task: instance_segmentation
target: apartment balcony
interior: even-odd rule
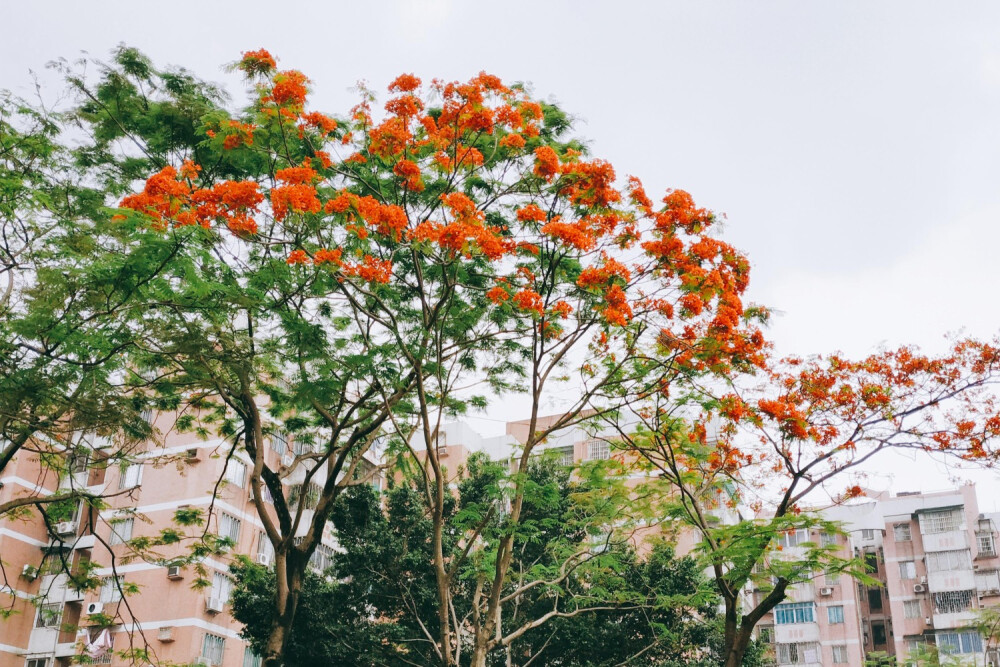
[[[960,612],[943,614],[935,613],[932,618],[933,627],[935,630],[964,628],[972,624],[976,618],[976,612],[971,610]]]
[[[927,575],[927,586],[931,592],[952,591],[970,590],[976,588],[975,576],[973,570],[955,570],[940,572],[933,572]]]
[[[968,533],[964,529],[944,532],[923,534],[922,537],[924,551],[929,552],[955,550],[970,548]]]
[[[778,624],[774,626],[774,641],[778,643],[797,643],[818,642],[820,639],[820,633],[819,624],[815,623]]]

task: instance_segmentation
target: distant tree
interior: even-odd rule
[[[597,607],[589,612],[555,619],[521,634],[518,640],[489,653],[488,664],[516,666],[555,664],[576,667],[626,664],[713,665],[719,661],[711,646],[721,646],[721,628],[715,616],[717,601],[694,559],[674,557],[671,547],[661,544],[642,557],[625,544],[598,542],[579,519],[580,501],[586,504],[586,488],[568,480],[568,472],[551,461],[533,463],[527,477],[546,492],[533,496],[526,519],[538,532],[514,562],[518,572],[552,570],[561,545],[570,542],[595,551],[571,579],[552,586],[538,586],[521,594],[508,622],[511,629],[543,615],[556,601],[565,611],[580,603]],[[383,665],[432,664],[438,660],[429,639],[436,622],[436,582],[429,556],[433,549],[432,523],[420,493],[407,483],[390,489],[383,512],[377,494],[367,486],[356,487],[339,498],[333,516],[343,552],[326,575],[308,574],[302,608],[316,611],[298,615],[286,657],[287,665],[339,664],[350,665]],[[244,634],[256,651],[265,646],[268,608],[264,603],[273,593],[273,573],[245,561],[233,567],[238,581],[232,600],[234,616],[246,626]],[[449,535],[461,535],[465,510],[489,497],[498,472],[488,461],[475,456],[448,513]],[[463,573],[464,586],[455,592],[455,615],[467,619],[477,592],[475,580]],[[473,657],[466,653],[459,664],[467,664]]]

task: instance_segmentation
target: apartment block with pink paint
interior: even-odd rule
[[[977,610],[987,606],[1000,606],[1000,565],[996,547],[998,514],[980,513],[975,486],[967,485],[946,492],[880,494],[863,503],[835,508],[825,513],[827,518],[843,522],[847,536],[835,536],[805,531],[784,536],[786,554],[804,541],[836,540],[841,554],[863,558],[877,584],[865,585],[846,576],[832,577],[820,574],[810,586],[801,586],[759,626],[759,636],[772,644],[775,664],[820,666],[833,665],[860,665],[877,656],[894,657],[900,665],[911,664],[910,657],[932,648],[955,664],[1000,665],[997,654],[989,652],[980,634],[970,627]]]
[[[126,664],[114,653],[131,648],[147,650],[158,661],[226,667],[257,667],[260,662],[239,637],[240,625],[230,616],[227,605],[233,582],[228,571],[229,554],[244,554],[263,564],[270,564],[273,554],[250,496],[247,474],[250,460],[239,450],[226,462],[227,448],[221,440],[203,440],[171,430],[172,416],[159,415],[154,425],[165,437],[136,456],[134,464],[123,469],[101,464],[102,440],[86,437],[72,454],[73,475],[61,481],[39,465],[36,456],[22,451],[5,471],[0,490],[0,501],[32,493],[44,495],[69,484],[100,493],[118,493],[103,512],[84,511],[82,502],[72,518],[46,529],[39,517],[0,521],[0,556],[8,584],[0,593],[0,603],[15,613],[0,622],[0,667],[59,667],[74,664],[72,657],[89,644],[99,656],[95,664]],[[231,540],[233,546],[224,557],[208,557],[200,563],[210,584],[206,589],[193,589],[194,566],[171,565],[171,559],[182,555],[184,546],[162,549],[153,558],[128,560],[128,540],[156,534],[173,525],[175,512],[197,508],[207,520],[203,529]],[[94,561],[103,584],[94,592],[78,593],[67,587],[66,571],[73,571],[83,561]],[[290,464],[301,447],[278,432],[269,439],[267,455],[275,467]],[[337,543],[331,529],[313,556],[313,567],[323,569],[331,562]],[[105,636],[87,619],[99,613],[117,620]],[[287,479],[288,494],[306,493],[294,468]],[[121,584],[136,584],[141,593],[122,596]]]

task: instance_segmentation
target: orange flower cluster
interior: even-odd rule
[[[555,176],[559,174],[561,168],[558,156],[552,148],[548,146],[541,146],[535,150],[534,154],[536,159],[534,170],[534,174],[543,178],[547,181],[552,181]]]
[[[313,111],[299,115],[301,129],[312,128],[324,135],[331,134],[338,126],[337,121],[321,113]]]
[[[265,49],[258,49],[260,50],[243,52],[241,60],[237,66],[238,68],[249,76],[264,75],[269,73],[276,69],[277,64],[273,56]]]
[[[392,262],[388,260],[380,260],[367,254],[363,259],[362,263],[353,265],[343,265],[343,274],[351,277],[356,276],[367,282],[379,283],[386,284],[390,281],[392,273]]]
[[[539,316],[544,315],[544,304],[541,295],[530,289],[522,289],[513,296],[514,303],[519,309],[537,314]]]
[[[602,160],[596,160],[589,162],[570,162],[562,168],[562,174],[560,194],[568,197],[573,204],[580,206],[606,208],[621,200],[621,193],[613,186],[616,178],[615,172],[611,164]],[[536,164],[536,174],[540,167]]]
[[[270,194],[272,211],[275,219],[282,222],[292,212],[301,214],[312,213],[318,213],[322,208],[316,189],[311,184],[299,183],[275,187],[271,189]]]
[[[414,192],[419,192],[424,189],[424,185],[419,166],[410,160],[402,159],[397,162],[393,170],[396,175],[403,179],[403,187]]]
[[[143,213],[154,219],[153,228],[164,230],[172,223],[175,227],[198,225],[207,228],[214,222],[221,222],[236,235],[256,234],[257,224],[253,217],[264,198],[255,182],[246,181],[240,182],[228,181],[216,184],[210,188],[192,188],[190,181],[196,177],[200,167],[188,161],[181,169],[180,173],[172,166],[165,167],[148,179],[142,192],[127,196],[121,201],[120,207]]]
[[[303,73],[295,70],[290,70],[277,73],[273,78],[271,91],[269,95],[262,99],[262,102],[272,101],[279,106],[289,106],[300,109],[304,106],[308,92],[307,87],[309,80]]]
[[[245,124],[235,120],[228,120],[227,125],[228,129],[223,142],[223,147],[228,150],[234,149],[242,145],[253,145],[253,133],[256,128],[254,124]],[[214,137],[214,132],[209,134]]]
[[[487,291],[486,296],[491,302],[498,304],[502,303],[510,299],[510,295],[507,290],[500,286],[496,286]]]

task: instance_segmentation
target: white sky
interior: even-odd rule
[[[508,80],[530,80],[537,95],[554,100],[580,119],[579,132],[590,141],[594,154],[610,160],[620,173],[641,176],[651,195],[671,186],[687,189],[700,205],[728,214],[727,239],[748,253],[755,267],[750,298],[780,311],[769,334],[782,354],[840,351],[859,356],[882,344],[917,343],[929,350],[941,349],[944,333],[960,331],[991,338],[1000,328],[995,288],[1000,282],[1000,225],[1000,2],[653,2],[462,2],[455,0],[290,3],[256,2],[19,2],[7,1],[2,12],[7,31],[0,43],[0,87],[31,94],[30,70],[42,71],[46,61],[86,52],[102,58],[120,41],[141,48],[159,64],[181,64],[205,78],[225,82],[240,102],[240,84],[221,68],[245,50],[266,47],[279,57],[279,66],[304,70],[314,81],[314,107],[340,113],[355,102],[350,89],[362,77],[378,90],[401,72],[448,79],[466,78],[482,69]],[[884,482],[900,488],[945,486],[948,480],[924,466],[893,465]],[[489,433],[498,423],[475,420],[476,427]]]

